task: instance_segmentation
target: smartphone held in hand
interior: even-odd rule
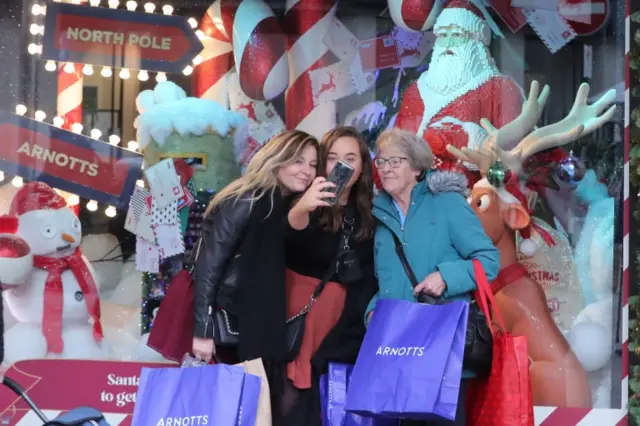
[[[331,205],[335,205],[341,196],[355,171],[350,165],[339,160],[335,165],[329,176],[327,177],[327,181],[334,184],[335,187],[326,190],[335,194],[333,197],[329,197],[325,200]]]

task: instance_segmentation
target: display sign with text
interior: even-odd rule
[[[172,366],[165,364],[105,361],[41,359],[22,361],[11,366],[5,374],[23,387],[34,402],[52,420],[56,415],[81,406],[90,406],[103,412],[108,423],[112,426],[127,426],[131,424],[139,378],[142,368],[163,368]],[[0,420],[3,425],[16,426],[41,426],[42,422],[38,423],[37,417],[30,409],[27,404],[6,387],[0,387]]]
[[[136,180],[140,178],[143,159],[142,155],[119,147],[21,116],[4,111],[0,111],[0,133],[4,139],[0,147],[0,170],[8,174],[17,175],[29,180],[36,180],[44,182],[56,188],[90,199],[122,208],[126,207],[135,186]]]
[[[60,3],[49,3],[47,9],[42,59],[162,72],[181,72],[204,49],[202,44],[184,17],[134,12],[124,10]]]

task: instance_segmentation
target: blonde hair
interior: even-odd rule
[[[422,175],[432,168],[434,160],[433,154],[428,144],[421,138],[410,132],[399,129],[392,129],[383,132],[378,138],[376,142],[376,156],[383,147],[392,147],[400,149],[406,155],[408,163],[412,169],[420,171]]]
[[[233,199],[236,203],[244,194],[250,194],[251,206],[269,192],[273,203],[273,198],[275,191],[279,184],[278,177],[278,171],[281,167],[285,167],[295,163],[308,146],[312,146],[318,150],[318,142],[316,138],[302,131],[293,130],[284,132],[273,138],[257,151],[248,165],[245,174],[228,185],[215,195],[205,211],[205,217],[209,215],[218,205],[224,201]]]

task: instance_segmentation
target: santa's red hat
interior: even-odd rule
[[[485,45],[490,45],[492,29],[489,25],[493,22],[487,22],[488,14],[483,6],[478,1],[470,0],[450,0],[438,17],[434,25],[434,33],[440,29],[451,26],[456,26],[470,33]]]
[[[11,204],[9,215],[18,216],[36,210],[54,210],[68,207],[64,198],[56,192],[53,188],[46,184],[41,182],[31,182],[24,185],[15,195]]]

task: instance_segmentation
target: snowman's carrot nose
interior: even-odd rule
[[[61,236],[64,241],[70,243],[75,243],[75,239],[71,236],[69,234],[63,233]]]

